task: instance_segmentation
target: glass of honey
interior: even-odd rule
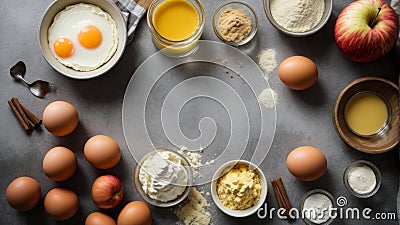
[[[369,91],[364,91],[356,94],[351,97],[348,101],[345,108],[345,120],[347,125],[351,131],[357,135],[365,137],[377,134],[384,130],[388,123],[390,119],[390,111],[386,102],[384,98],[377,93]]]
[[[147,14],[147,23],[151,33],[155,46],[159,49],[163,49],[163,53],[169,56],[180,57],[189,55],[197,49],[197,43],[203,33],[205,22],[205,11],[203,6],[199,0],[154,0],[150,5]]]

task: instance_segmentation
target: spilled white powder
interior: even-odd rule
[[[278,96],[276,92],[270,88],[267,88],[263,90],[258,97],[258,101],[263,104],[266,108],[271,108],[277,105],[278,103]]]
[[[286,29],[293,32],[305,32],[310,30],[316,26],[320,21],[323,15],[325,8],[325,4],[324,0],[271,0],[270,7],[272,16],[277,23]]]
[[[199,167],[203,166],[203,162],[202,164],[201,160],[202,156],[200,153],[196,152],[189,151],[187,147],[183,146],[182,146],[178,152],[186,157],[191,165],[194,179],[198,179],[202,177],[202,173],[201,175],[198,171]],[[204,164],[207,165],[214,163],[214,160],[208,160],[210,161],[206,161]]]
[[[276,68],[277,64],[275,57],[276,57],[276,51],[273,49],[265,49],[261,51],[258,57],[259,59],[259,64],[262,69],[267,72],[271,72]]]
[[[201,159],[201,154],[194,152],[192,152],[188,151],[187,147],[183,146],[178,152],[183,155],[187,158],[192,168],[193,177],[195,180],[200,178],[203,176],[198,172],[198,168],[202,166]]]
[[[198,153],[189,151],[187,148],[188,147],[183,146],[179,151],[179,153],[184,155],[189,161],[192,167],[197,168],[201,166],[202,166],[201,159],[201,155]]]
[[[183,222],[186,225],[209,225],[211,221],[211,215],[206,209],[209,205],[203,194],[194,187],[193,186],[190,190],[188,197],[189,202],[182,206],[177,209],[175,213],[179,220]],[[194,152],[189,151],[187,147],[182,146],[178,152],[185,156],[188,160],[192,168],[194,178],[198,178],[202,175],[196,170],[202,165],[201,160],[202,155],[200,153]],[[209,164],[215,162],[212,160],[205,163],[205,164]]]
[[[211,214],[206,209],[209,205],[207,201],[203,195],[194,187],[193,186],[190,190],[188,197],[189,202],[185,205],[179,208],[175,211],[176,216],[186,225],[209,225],[211,221]]]

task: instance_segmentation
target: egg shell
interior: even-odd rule
[[[327,162],[326,158],[322,152],[318,149],[314,147],[310,146],[302,146],[297,148],[290,152],[288,156],[286,161],[287,167],[291,174],[301,180],[306,181],[312,181],[317,179],[321,177],[325,172],[327,168]]]
[[[140,201],[133,201],[129,203],[121,210],[117,220],[117,225],[150,225],[152,224],[152,220],[151,211],[149,207],[144,202]]]
[[[101,212],[94,212],[90,214],[89,214],[86,219],[85,221],[85,225],[116,225],[116,223],[114,219],[107,215]]]
[[[302,56],[294,56],[286,58],[279,66],[278,71],[280,80],[286,85],[290,88],[296,90],[304,90],[310,87],[317,81],[318,77],[318,72],[316,64],[310,59],[306,57]]]
[[[56,136],[65,136],[73,132],[77,126],[79,121],[78,117],[78,113],[75,107],[69,103],[64,101],[56,101],[47,105],[43,112],[42,120],[45,127],[49,132]]]
[[[108,169],[114,167],[120,160],[121,156],[121,152],[119,147],[115,140],[108,136],[104,135],[97,135],[90,138],[85,144],[84,149],[84,153],[85,157],[90,164],[96,168],[101,169]]]
[[[77,194],[73,191],[67,188],[59,188],[57,187],[50,190],[45,197],[44,202],[44,206],[45,210],[50,216],[59,221],[66,220],[70,218],[75,215],[79,207],[78,198]]]
[[[41,189],[39,184],[35,179],[26,176],[22,176],[15,179],[7,186],[6,193],[6,198],[10,206],[20,211],[27,211],[32,209],[36,206],[40,199],[41,195]]]
[[[55,181],[63,181],[71,177],[75,172],[77,168],[77,159],[74,153],[70,149],[63,147],[59,146],[51,149],[47,152],[43,160],[42,166],[46,176]]]

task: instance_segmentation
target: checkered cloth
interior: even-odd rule
[[[398,0],[392,0],[391,3],[392,8],[396,11],[396,13],[400,15],[400,1]]]
[[[137,26],[140,20],[144,15],[146,13],[146,9],[139,5],[133,0],[114,0],[114,2],[119,9],[120,9],[123,16],[127,24],[127,36],[128,36],[127,40],[127,44],[131,43],[133,39],[134,33]]]

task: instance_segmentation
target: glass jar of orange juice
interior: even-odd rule
[[[149,7],[147,14],[147,23],[151,32],[154,43],[158,49],[163,49],[163,51],[166,55],[178,57],[189,55],[197,49],[197,43],[203,33],[205,22],[205,12],[203,6],[199,0],[154,0]]]

